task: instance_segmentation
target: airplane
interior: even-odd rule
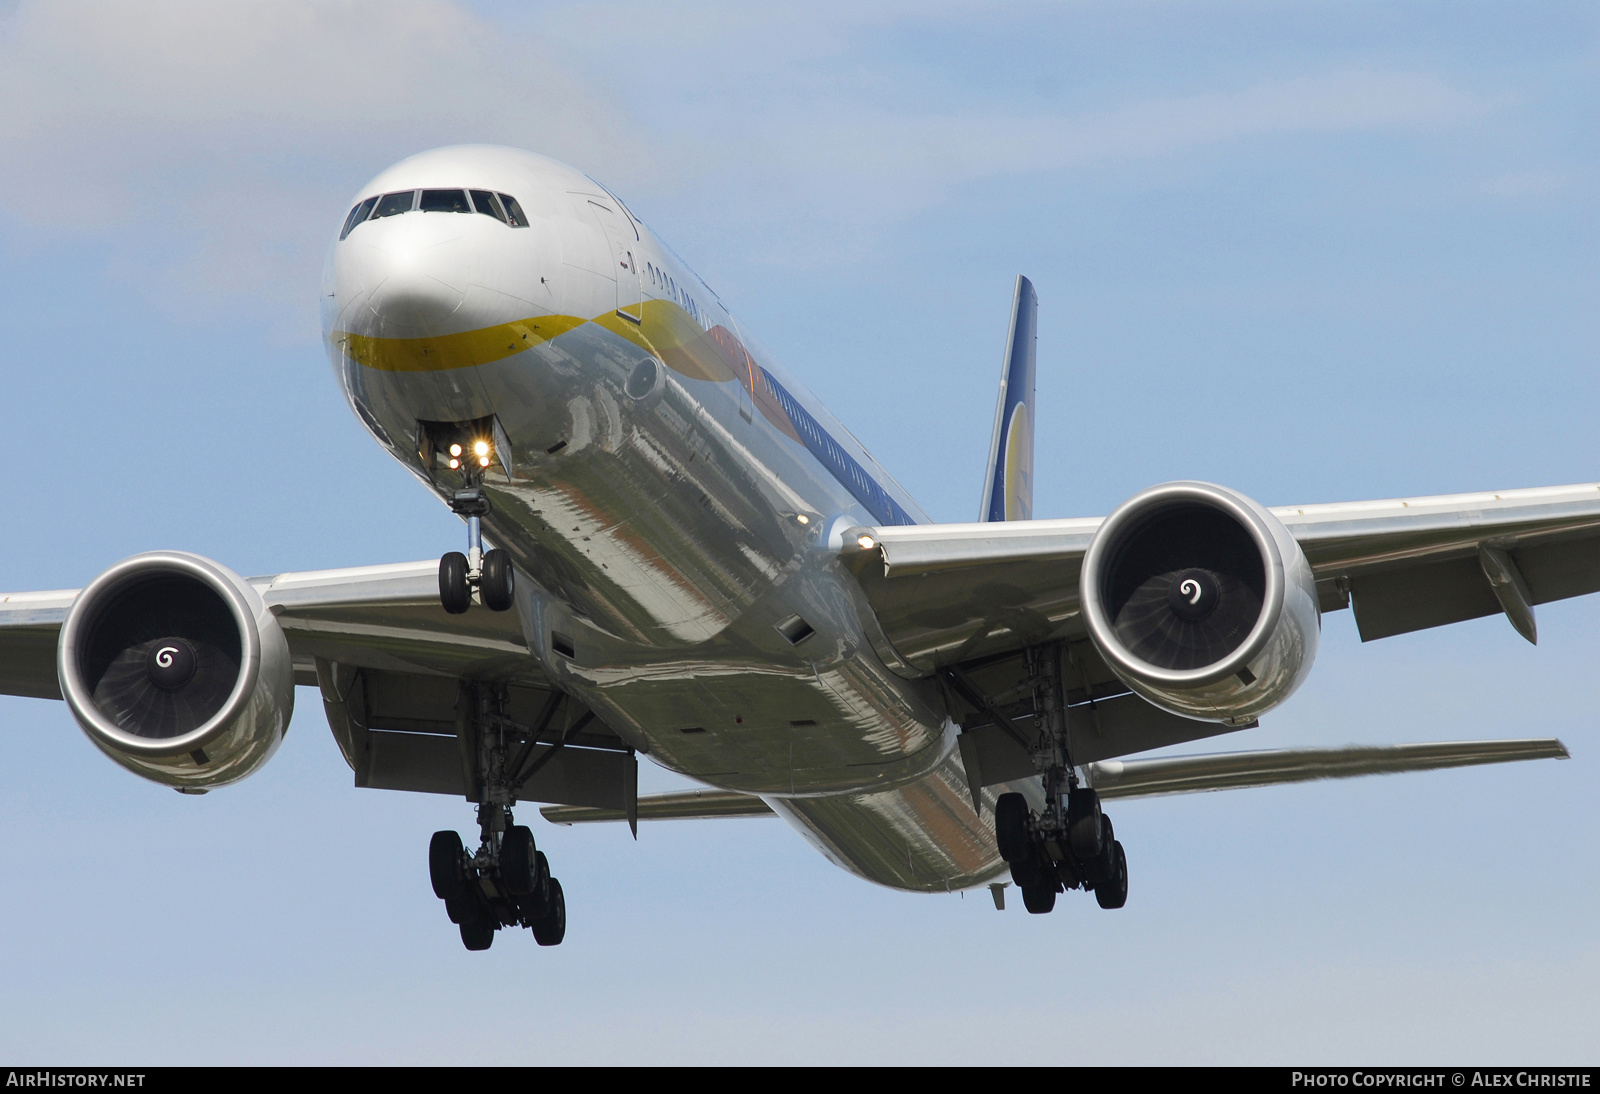
[[[0,693],[61,699],[91,742],[126,770],[189,795],[243,780],[270,759],[290,725],[297,685],[317,688],[330,729],[359,786],[459,796],[476,806],[477,848],[452,831],[434,833],[428,851],[429,881],[468,950],[488,950],[498,930],[525,927],[542,946],[565,938],[565,895],[531,829],[514,816],[526,802],[557,824],[779,815],[836,865],[878,884],[919,893],[989,888],[1001,908],[1008,877],[1030,913],[1049,913],[1061,892],[1083,889],[1109,910],[1128,900],[1128,858],[1103,804],[1114,799],[1567,756],[1554,738],[1139,756],[1260,725],[1310,674],[1324,613],[1351,609],[1364,642],[1497,613],[1534,643],[1537,604],[1600,591],[1600,483],[1446,496],[1267,508],[1224,485],[1180,480],[1140,491],[1104,518],[1033,519],[1037,297],[1026,277],[1017,278],[977,522],[936,524],[848,430],[744,330],[713,291],[611,191],[574,168],[513,148],[458,146],[417,154],[385,170],[355,194],[326,261],[321,295],[324,341],[347,402],[371,437],[465,523],[465,548],[425,561],[245,578],[193,552],[153,551],[116,562],[80,589],[0,594]],[[639,754],[704,788],[640,796]]]

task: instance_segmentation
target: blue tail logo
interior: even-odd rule
[[[1032,410],[1035,382],[1037,296],[1027,277],[1017,277],[1012,318],[1003,367],[980,519],[984,521],[1030,520],[1033,514],[1033,437]]]

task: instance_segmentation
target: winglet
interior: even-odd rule
[[[1037,296],[1030,281],[1019,274],[1015,288],[1013,312],[999,392],[980,521],[1031,520],[1033,508],[1033,429],[1032,416],[1035,382]]]

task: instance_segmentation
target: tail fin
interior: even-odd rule
[[[1013,312],[1003,368],[980,520],[988,521],[1033,519],[1033,435],[1032,412],[1035,384],[1037,296],[1030,281],[1019,274],[1015,291]]]

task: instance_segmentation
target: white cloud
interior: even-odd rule
[[[511,39],[456,5],[437,0],[201,3],[177,0],[137,5],[91,0],[22,4],[0,26],[0,212],[26,228],[95,231],[113,240],[114,262],[137,278],[157,266],[157,284],[178,299],[266,296],[306,320],[314,305],[316,266],[349,192],[389,163],[425,147],[476,140],[516,144],[605,169],[650,159],[650,139],[603,90],[575,77],[535,39]]]
[[[449,0],[319,0],[309,3],[66,0],[19,4],[0,29],[0,212],[26,228],[96,232],[111,243],[115,267],[159,299],[227,301],[308,332],[316,267],[346,197],[367,177],[406,154],[441,144],[484,140],[527,147],[576,163],[628,193],[709,204],[707,228],[801,265],[872,251],[898,221],[944,202],[972,180],[1030,174],[1064,176],[1268,137],[1451,125],[1483,109],[1476,99],[1430,73],[1351,70],[1182,95],[1158,94],[1094,111],[996,100],[920,93],[943,78],[933,60],[896,61],[911,71],[894,97],[883,94],[888,77],[853,53],[886,28],[1002,18],[975,5],[946,4],[931,13],[895,5],[814,10],[708,5],[681,10],[634,4],[546,6],[496,24]]]

